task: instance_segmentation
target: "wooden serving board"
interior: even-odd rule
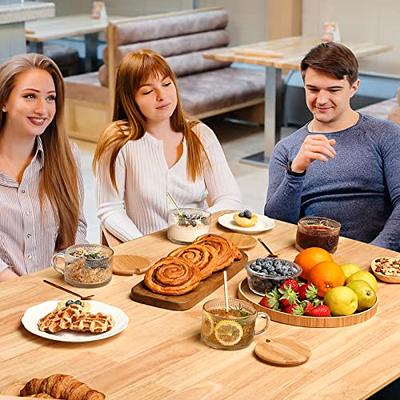
[[[273,321],[290,325],[314,328],[326,328],[343,327],[357,324],[365,321],[373,317],[377,313],[378,302],[376,302],[374,306],[367,310],[347,316],[323,317],[298,316],[267,308],[258,304],[262,297],[255,294],[250,290],[247,281],[247,277],[238,285],[238,298],[248,301],[253,304],[258,311],[266,312]]]
[[[202,300],[222,285],[223,285],[223,271],[218,271],[206,279],[200,282],[199,286],[191,292],[178,296],[169,296],[151,292],[145,285],[143,281],[133,287],[130,294],[131,299],[137,302],[161,308],[178,311],[186,310],[191,308]],[[242,259],[235,262],[226,268],[227,274],[229,279],[236,275],[239,271],[243,269],[247,263],[248,259],[247,254],[243,253]]]

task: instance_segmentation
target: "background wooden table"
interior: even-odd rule
[[[128,18],[119,16],[110,16],[106,19],[93,19],[90,14],[79,14],[77,15],[72,15],[56,17],[45,19],[32,21],[25,23],[26,29],[25,39],[36,45],[36,51],[43,54],[43,42],[51,40],[60,39],[73,36],[84,36],[85,42],[85,69],[88,73],[93,70],[97,64],[97,56],[98,36],[99,32],[105,31],[109,22],[115,22]]]
[[[205,58],[222,61],[235,62],[264,66],[266,73],[265,96],[264,148],[263,151],[247,157],[243,160],[251,163],[260,164],[268,163],[270,156],[275,145],[280,139],[280,133],[282,121],[282,100],[284,84],[282,78],[282,70],[299,70],[301,61],[308,51],[322,41],[318,38],[313,38],[297,36],[229,48],[224,48],[217,50],[203,53]],[[359,43],[353,42],[344,42],[343,44],[350,48],[358,58],[385,52],[390,50],[392,46],[379,44],[368,42]]]
[[[21,326],[20,320],[27,307],[52,299],[68,299],[68,295],[41,282],[44,277],[62,283],[56,272],[49,269],[0,285],[0,366],[0,394],[16,382],[25,382],[33,377],[43,377],[56,373],[71,374],[93,387],[106,393],[108,399],[161,399],[165,400],[190,399],[298,399],[364,399],[400,375],[400,305],[399,286],[379,283],[379,306],[376,316],[362,324],[341,328],[307,328],[290,326],[272,322],[266,333],[257,338],[255,342],[271,337],[285,336],[294,337],[308,345],[312,351],[311,359],[301,366],[286,368],[270,366],[257,360],[253,354],[254,345],[239,351],[220,351],[209,348],[200,341],[201,308],[205,300],[190,310],[182,312],[170,311],[133,302],[129,297],[130,288],[141,280],[142,276],[124,277],[115,275],[109,285],[96,289],[78,289],[85,294],[95,293],[95,299],[122,308],[130,318],[129,326],[121,334],[101,341],[82,344],[54,342],[32,335]],[[115,247],[116,254],[133,254],[147,256],[155,260],[164,255],[177,246],[166,240],[165,232],[159,232]],[[339,262],[354,262],[367,269],[371,259],[381,255],[399,255],[397,253],[340,237],[338,250],[334,257]],[[260,235],[274,251],[284,258],[292,260],[297,252],[294,248],[295,226],[278,221],[274,229]],[[238,283],[246,276],[244,270],[229,281],[230,296],[235,296]],[[260,244],[248,252],[249,259],[265,255],[265,251]],[[207,298],[222,297],[224,289],[220,288]],[[223,232],[214,226],[213,231]]]

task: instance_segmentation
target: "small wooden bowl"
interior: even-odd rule
[[[314,328],[326,328],[343,327],[357,324],[366,321],[375,315],[377,311],[378,303],[377,301],[370,309],[347,316],[321,317],[302,316],[294,315],[270,309],[258,304],[262,297],[255,294],[250,290],[246,278],[238,285],[238,297],[253,304],[257,311],[266,312],[273,321],[290,325]]]
[[[400,283],[400,276],[393,276],[387,275],[376,270],[378,266],[380,266],[382,260],[384,259],[389,263],[396,261],[400,263],[400,259],[398,258],[383,257],[379,257],[372,260],[371,265],[371,269],[374,275],[380,280],[386,283]]]

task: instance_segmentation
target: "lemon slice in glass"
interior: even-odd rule
[[[237,322],[232,320],[221,320],[216,324],[214,334],[215,332],[215,336],[219,343],[225,346],[232,346],[236,344],[240,341],[243,336],[243,329],[241,325]]]
[[[212,334],[214,330],[214,322],[212,318],[209,314],[205,313],[203,314],[202,331],[202,335],[207,337],[212,335]]]

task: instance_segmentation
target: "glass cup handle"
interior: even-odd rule
[[[63,275],[64,275],[65,261],[65,254],[61,252],[60,253],[56,253],[52,258],[52,265],[55,270],[59,273]],[[57,264],[59,258],[62,258],[64,263],[63,267],[59,266],[58,263]]]
[[[265,326],[259,330],[254,332],[254,335],[257,335],[263,333],[267,328],[269,324],[270,320],[270,318],[268,314],[264,312],[258,312],[256,316],[256,318],[261,318],[265,319]]]

